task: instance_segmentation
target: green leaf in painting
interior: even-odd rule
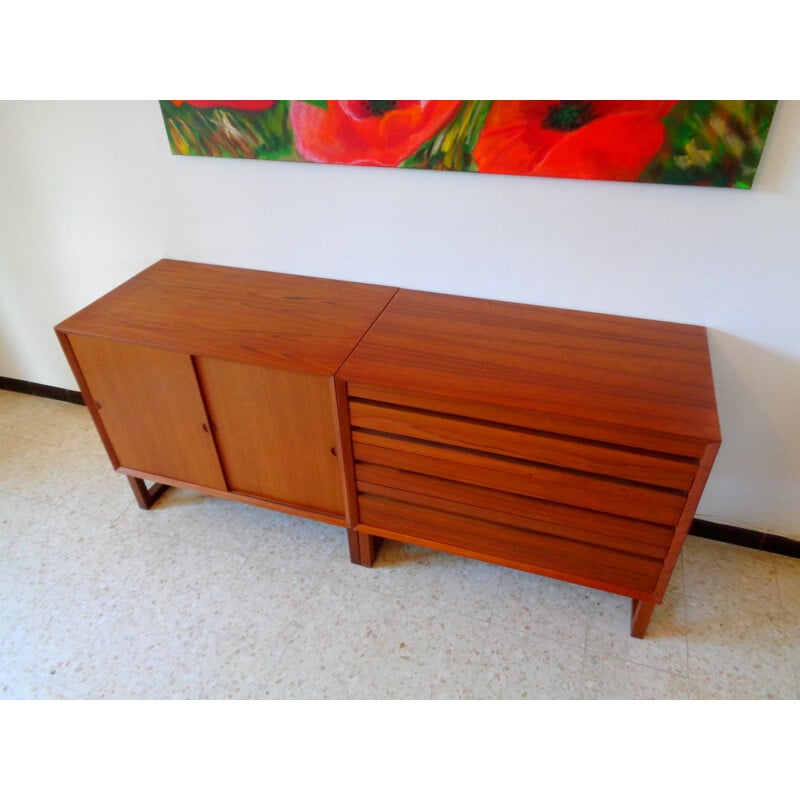
[[[324,110],[327,110],[327,106],[328,100],[303,100],[302,102],[318,107]]]
[[[476,171],[472,155],[472,151],[483,127],[491,101],[465,100],[453,121],[422,146],[416,153],[401,163],[400,167],[409,167],[439,170]]]
[[[275,160],[298,160],[289,119],[289,101],[278,101],[270,108],[259,114],[224,108],[196,108],[188,104],[175,105],[169,101],[160,101],[171,149],[174,154],[268,159]]]
[[[742,188],[750,188],[762,153],[777,101],[724,101],[695,100],[679,102],[665,119],[665,144],[661,151],[638,179],[647,182]]]

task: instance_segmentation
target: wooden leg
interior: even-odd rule
[[[154,483],[149,489],[144,480],[134,477],[128,476],[129,483],[139,506],[143,509],[150,509],[153,505],[169,486],[164,484]]]
[[[643,639],[644,637],[656,604],[651,602],[633,599],[631,613],[631,636],[637,638]]]
[[[353,529],[347,529],[351,563],[369,567],[373,566],[374,561],[377,555],[383,540],[382,538],[368,534],[358,532]]]

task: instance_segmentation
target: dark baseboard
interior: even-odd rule
[[[775,534],[762,532],[720,523],[714,523],[706,520],[694,519],[689,531],[690,535],[714,540],[796,558],[800,558],[800,541],[795,540]]]
[[[800,559],[800,542],[786,537],[725,524],[695,519],[690,527],[689,534],[701,538],[705,538]],[[0,389],[8,390],[82,405],[86,405],[80,392],[47,385],[0,376]]]
[[[0,376],[0,389],[18,392],[32,395],[81,405],[85,405],[82,395],[77,391],[62,388],[33,382]]]

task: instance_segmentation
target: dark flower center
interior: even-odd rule
[[[594,116],[591,101],[559,101],[559,103],[549,107],[543,125],[546,128],[559,131],[567,132],[575,130],[585,125],[592,120]]]
[[[397,106],[398,102],[395,100],[366,100],[364,102],[367,113],[371,116],[382,116],[390,111],[394,110]]]

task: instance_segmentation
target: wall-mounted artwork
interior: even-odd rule
[[[750,188],[761,156],[777,101],[743,100],[680,101],[402,100],[299,101],[277,100],[170,100],[160,102],[171,150],[174,154],[459,171],[530,176]]]

